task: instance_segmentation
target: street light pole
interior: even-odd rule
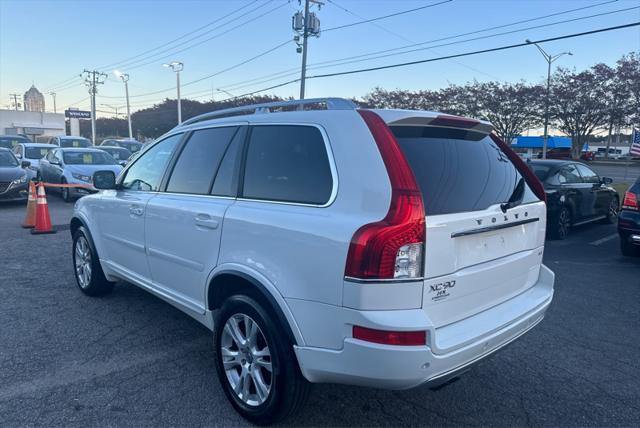
[[[49,92],[49,94],[53,97],[54,113],[57,113],[56,104],[56,93],[54,92]]]
[[[554,55],[549,54],[536,43],[532,43],[528,38],[525,42],[535,45],[538,49],[545,59],[548,65],[547,82],[546,88],[545,111],[544,126],[543,149],[542,158],[546,159],[548,143],[548,134],[549,112],[550,96],[551,74],[551,67],[552,63],[564,55],[574,55],[570,52],[562,52],[558,54]]]
[[[129,98],[128,85],[129,75],[116,70],[115,69],[114,74],[122,80],[125,86],[126,104],[127,112],[128,128],[129,138],[133,140],[132,131],[132,127],[130,109],[130,103]]]
[[[184,65],[182,62],[174,61],[170,63],[163,64],[164,67],[168,67],[172,69],[176,73],[177,91],[177,100],[178,120],[178,124],[182,123],[181,105],[180,86],[180,72],[184,69]]]

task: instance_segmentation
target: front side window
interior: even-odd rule
[[[125,189],[143,191],[158,191],[160,186],[165,169],[177,145],[182,137],[182,134],[175,134],[157,143],[152,147],[136,159],[135,163],[128,169],[122,183],[122,187]]]
[[[190,137],[179,156],[167,185],[167,192],[198,194],[204,195],[209,194],[214,178],[226,149],[238,128],[234,127],[222,127],[195,131]]]
[[[247,152],[243,191],[243,198],[322,205],[328,202],[331,195],[333,183],[329,161],[323,137],[318,129],[310,126],[265,125],[253,127]]]
[[[587,183],[595,184],[600,183],[600,180],[598,176],[594,171],[587,167],[581,164],[576,164],[576,166],[584,182]]]
[[[577,170],[574,165],[569,165],[562,167],[558,173],[558,180],[559,184],[570,184],[581,183],[582,180]]]

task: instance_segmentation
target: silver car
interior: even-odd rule
[[[60,192],[62,197],[66,202],[70,202],[76,197],[97,192],[93,185],[93,175],[95,171],[102,170],[112,171],[117,175],[123,169],[116,160],[109,154],[102,150],[91,148],[55,148],[49,152],[45,158],[41,160],[38,178],[48,183],[71,184],[83,185],[83,187],[61,187]]]

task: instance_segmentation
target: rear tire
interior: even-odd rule
[[[614,224],[617,220],[620,206],[618,198],[614,196],[610,202],[606,218],[602,220],[603,223],[608,224]]]
[[[566,206],[562,206],[556,217],[551,224],[551,228],[550,231],[552,239],[561,240],[566,239],[569,233],[571,226],[571,214],[569,210]]]
[[[100,296],[110,293],[113,289],[114,283],[107,280],[101,267],[97,253],[88,233],[85,228],[81,226],[73,235],[73,241],[72,254],[74,270],[77,285],[84,294],[91,296]]]
[[[293,346],[277,319],[256,299],[247,295],[236,295],[228,298],[223,304],[216,319],[214,337],[216,371],[225,394],[237,412],[251,423],[259,425],[267,425],[283,420],[299,410],[306,400],[310,386],[301,373],[293,350]]]

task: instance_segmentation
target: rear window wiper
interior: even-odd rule
[[[515,207],[521,204],[524,197],[525,189],[525,182],[523,177],[521,177],[515,187],[508,201],[500,205],[502,212],[505,213],[510,209]]]

